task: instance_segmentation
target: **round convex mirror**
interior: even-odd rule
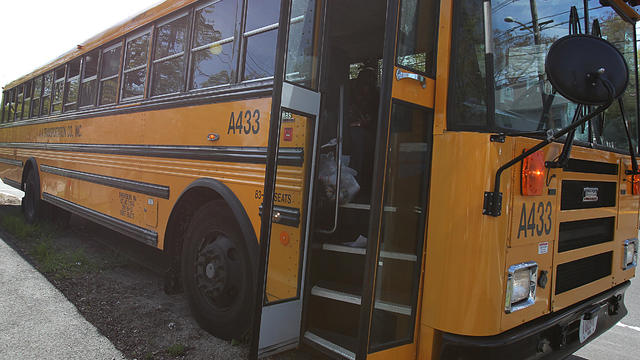
[[[554,42],[547,55],[545,66],[548,78],[556,91],[566,98],[578,104],[591,105],[605,105],[622,95],[626,88],[629,80],[628,67],[620,51],[607,41],[591,35],[568,35]]]

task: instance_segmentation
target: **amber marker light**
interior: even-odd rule
[[[280,235],[280,240],[281,244],[285,246],[289,245],[290,241],[290,237],[287,231],[282,231]]]
[[[630,185],[631,194],[634,195],[639,195],[640,193],[640,175],[631,175],[627,177],[627,179],[631,186]]]
[[[524,159],[522,164],[521,187],[522,195],[527,196],[531,196],[542,195],[544,186],[545,174],[545,167],[544,152],[541,150],[530,155]]]

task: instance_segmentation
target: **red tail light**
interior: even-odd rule
[[[521,187],[522,195],[529,196],[542,195],[544,186],[545,174],[545,165],[544,152],[541,150],[530,155],[523,160],[521,180]]]

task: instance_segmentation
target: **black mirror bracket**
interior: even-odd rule
[[[602,113],[610,106],[612,102],[599,107],[592,113],[574,122],[568,126],[556,132],[552,129],[546,130],[546,139],[542,141],[500,167],[496,172],[494,183],[494,190],[485,192],[484,195],[483,209],[482,213],[489,216],[498,217],[501,215],[503,194],[500,191],[500,177],[505,170],[518,163],[530,155],[536,152],[580,126],[584,123],[594,118]]]

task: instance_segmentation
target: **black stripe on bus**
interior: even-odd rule
[[[112,144],[85,144],[63,143],[0,143],[0,147],[78,152],[136,156],[169,158],[226,162],[266,164],[267,147],[232,147],[210,146],[185,146],[163,145],[134,145]],[[280,148],[277,164],[287,166],[302,166],[304,161],[304,148]]]
[[[569,159],[567,166],[563,170],[568,172],[589,173],[597,174],[614,175],[618,175],[618,164],[614,163],[609,163],[577,159]]]
[[[278,218],[274,218],[272,222],[293,227],[298,227],[300,223],[300,210],[296,208],[281,206],[273,205],[273,214],[278,213],[280,214]],[[262,217],[263,210],[263,206],[261,204],[259,207],[259,216]]]
[[[11,159],[1,158],[0,159],[0,163],[21,167],[23,167],[23,162],[21,161]]]
[[[101,175],[60,168],[44,165],[39,165],[42,172],[80,180],[130,191],[165,199],[169,199],[170,191],[169,187],[160,185],[142,182],[119,178]]]
[[[137,240],[145,244],[157,247],[158,240],[158,236],[157,232],[146,229],[110,216],[85,207],[45,192],[42,195],[43,200],[99,224]]]
[[[10,179],[6,178],[2,178],[3,183],[19,190],[23,190],[21,189],[21,185],[20,183]]]

